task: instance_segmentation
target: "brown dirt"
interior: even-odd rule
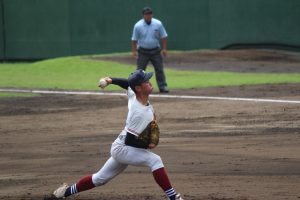
[[[153,151],[160,155],[164,161],[173,185],[188,200],[264,200],[268,199],[277,200],[287,199],[292,200],[300,199],[300,104],[266,103],[214,100],[195,100],[152,98],[151,100],[157,113],[158,119],[162,132],[160,145]],[[42,95],[37,97],[17,98],[0,98],[0,200],[30,200],[43,199],[62,182],[73,183],[83,176],[97,171],[109,156],[110,145],[123,127],[127,112],[126,97],[59,95]],[[131,166],[120,175],[106,185],[77,195],[69,199],[93,200],[100,199],[157,200],[166,198],[155,182],[147,168]],[[205,89],[172,91],[173,94],[264,98],[300,100],[300,84],[280,84],[278,85],[269,85],[209,88]]]
[[[249,50],[209,50],[185,52],[183,53],[170,52],[164,60],[165,66],[167,68],[191,70],[222,71],[239,72],[268,73],[289,73],[300,72],[300,53],[275,50],[259,50],[251,49]],[[131,64],[135,65],[135,59],[127,55],[119,55],[121,56],[116,56],[96,57],[98,56],[88,57],[89,59],[108,60]]]

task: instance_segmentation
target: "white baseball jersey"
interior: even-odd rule
[[[143,105],[136,99],[136,96],[129,86],[127,91],[128,101],[128,109],[129,109],[125,127],[123,131],[119,135],[117,139],[113,143],[111,149],[111,156],[99,171],[93,174],[92,179],[94,185],[98,186],[103,185],[119,174],[126,169],[128,165],[141,166],[147,166],[152,172],[163,167],[164,167],[161,157],[150,151],[150,149],[136,148],[131,146],[125,145],[125,141],[126,133],[129,132],[137,136],[141,133],[154,118],[154,111],[152,107],[149,102],[147,106]]]
[[[117,138],[115,142],[124,144],[124,140],[126,135],[126,132],[128,132],[136,136],[137,136],[147,127],[150,122],[154,120],[154,110],[151,104],[148,101],[148,105],[143,105],[136,99],[136,95],[135,94],[129,86],[127,91],[128,101],[128,113],[124,130],[120,133],[119,137]]]

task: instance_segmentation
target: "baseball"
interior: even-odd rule
[[[102,77],[99,81],[99,86],[103,88],[107,86],[107,81],[103,78]]]

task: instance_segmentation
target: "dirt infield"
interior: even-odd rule
[[[188,200],[264,200],[268,199],[277,200],[287,199],[292,200],[300,199],[300,104],[211,100],[151,98],[152,103],[156,111],[162,132],[160,145],[154,151],[162,157],[174,187]],[[125,97],[64,95],[41,95],[36,97],[18,98],[0,98],[0,200],[42,200],[62,182],[73,183],[83,176],[97,171],[109,156],[110,145],[123,128],[127,112],[127,101]],[[104,186],[80,194],[69,199],[92,200],[119,200],[123,199],[134,200],[158,200],[165,199],[163,192],[156,184],[148,168],[130,166],[120,175]],[[265,98],[293,100],[300,100],[300,84],[280,84],[252,86],[228,87],[172,91],[173,94]],[[295,71],[296,67],[286,67]]]
[[[195,51],[180,53],[170,53],[164,60],[166,68],[170,68],[184,70],[195,70],[218,71],[240,72],[263,73],[289,73],[300,72],[300,53],[274,50],[259,50],[252,49],[248,50],[228,50],[224,51],[212,50]],[[135,65],[135,60],[130,57],[132,56],[124,55],[118,56],[106,56],[96,57],[98,56],[87,57],[91,59],[116,61],[118,62],[131,64]]]

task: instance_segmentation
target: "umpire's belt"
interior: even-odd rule
[[[138,50],[139,53],[146,54],[151,54],[151,55],[155,54],[160,53],[161,50],[160,47],[158,47],[150,49],[145,48],[141,47],[139,47]]]

